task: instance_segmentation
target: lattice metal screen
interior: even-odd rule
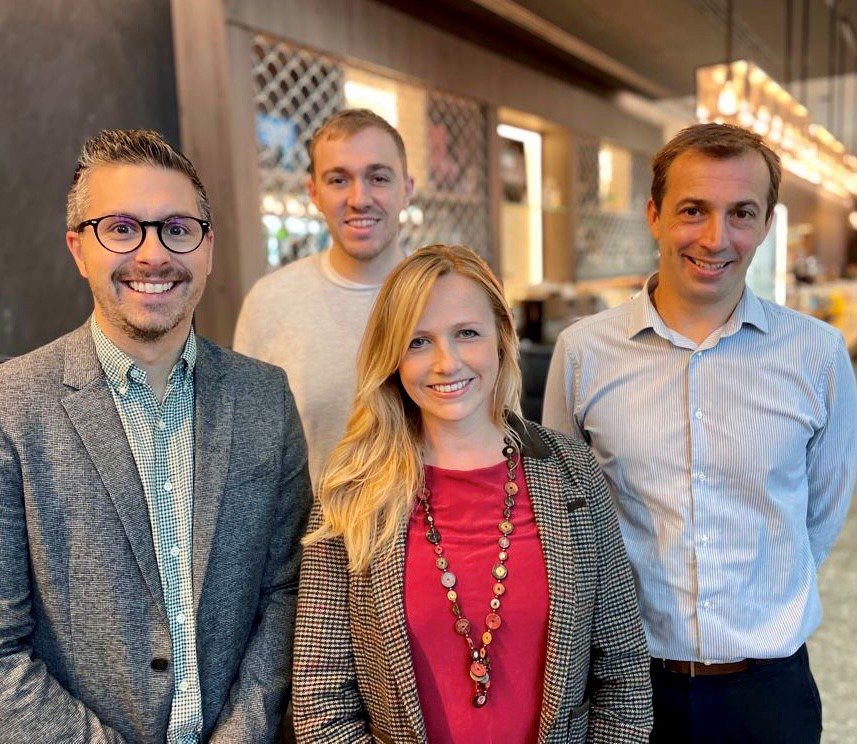
[[[651,182],[648,160],[645,156],[612,148],[614,159],[604,157],[605,145],[599,139],[580,137],[575,142],[576,204],[578,217],[576,228],[576,276],[579,280],[648,273],[656,267],[656,246],[648,229],[645,217],[645,208]],[[612,184],[604,171],[612,168]],[[615,162],[616,155],[622,155],[621,163]]]
[[[364,83],[373,79],[396,91],[399,111],[398,127],[405,139],[411,173],[416,179],[416,192],[410,208],[403,213],[400,239],[403,250],[409,251],[430,242],[455,242],[467,244],[487,256],[489,248],[489,213],[487,179],[487,116],[476,102],[400,83],[352,68],[334,59],[263,36],[255,37],[252,50],[258,156],[262,197],[261,212],[266,236],[268,263],[274,267],[325,248],[329,239],[328,228],[306,193],[305,181],[309,164],[307,146],[315,130],[333,113],[350,105],[346,92],[348,79]]]
[[[403,244],[410,250],[432,242],[459,243],[468,245],[487,257],[489,246],[489,221],[487,175],[487,120],[484,112],[478,104],[464,99],[430,91],[427,100],[428,129],[425,145],[427,151],[426,186],[418,189],[412,205],[423,212],[418,224],[411,220],[403,224],[402,234]]]

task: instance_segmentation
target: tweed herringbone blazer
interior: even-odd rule
[[[174,689],[169,628],[143,488],[113,398],[98,361],[88,324],[32,354],[6,362],[0,369],[0,742],[18,744],[42,742],[133,742],[161,744],[165,741]],[[222,349],[199,338],[195,377],[195,429],[192,569],[203,721],[202,741],[263,742],[272,740],[290,679],[292,635],[299,566],[299,545],[311,503],[304,438],[283,371]]]
[[[603,744],[647,742],[651,721],[649,659],[629,567],[608,489],[587,447],[530,422],[518,422],[524,471],[545,559],[549,589],[549,624],[539,743],[596,742]],[[402,524],[393,557],[374,566],[368,575],[349,575],[342,539],[320,542],[306,548],[301,573],[295,644],[294,689],[295,726],[299,742],[324,744],[378,741],[399,744],[427,741],[409,650],[403,601],[404,561],[407,521]],[[311,529],[321,521],[318,507],[311,518]]]

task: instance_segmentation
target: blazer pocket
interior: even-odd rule
[[[569,513],[585,508],[587,505],[587,500],[581,496],[576,498],[570,499],[567,503],[567,509]]]
[[[236,488],[257,479],[271,474],[276,468],[276,458],[272,456],[260,462],[245,464],[240,464],[230,471],[227,478],[227,487],[231,489]]]

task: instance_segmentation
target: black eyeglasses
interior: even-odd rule
[[[123,254],[133,252],[142,245],[146,237],[147,227],[155,227],[160,241],[168,251],[178,254],[183,254],[191,252],[198,248],[211,227],[211,223],[194,217],[186,216],[173,216],[161,221],[141,221],[127,215],[116,214],[83,221],[77,227],[76,232],[82,232],[86,226],[92,226],[97,239],[104,248],[114,253]]]

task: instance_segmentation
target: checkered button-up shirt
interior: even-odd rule
[[[201,697],[196,652],[196,624],[193,601],[192,571],[192,539],[194,440],[194,393],[193,374],[197,351],[196,339],[193,330],[189,335],[180,358],[170,372],[163,401],[158,400],[149,384],[146,373],[104,335],[93,317],[91,325],[97,355],[106,376],[143,485],[166,608],[172,646],[174,677],[174,696],[167,736],[167,744],[196,744],[202,725]]]

